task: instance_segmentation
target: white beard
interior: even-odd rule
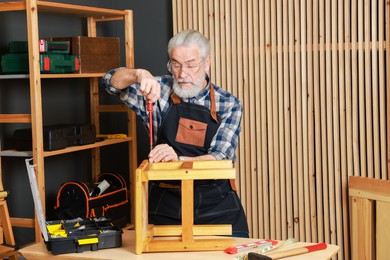
[[[190,98],[194,97],[200,93],[203,88],[204,77],[202,77],[189,89],[185,89],[180,86],[179,83],[184,82],[188,82],[192,83],[192,81],[190,80],[178,79],[174,79],[173,86],[173,90],[175,94],[181,98]]]

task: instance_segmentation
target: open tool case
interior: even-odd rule
[[[47,248],[54,255],[69,253],[78,253],[86,251],[93,251],[110,248],[121,247],[122,243],[122,231],[119,227],[115,226],[111,223],[111,220],[105,217],[95,218],[79,218],[68,220],[64,220],[46,221],[44,216],[34,169],[35,165],[30,164],[31,159],[27,159],[25,160],[34,202],[35,209],[37,214],[38,222],[40,228]]]
[[[109,219],[103,217],[96,219],[78,219],[54,221],[49,221],[45,224],[48,231],[48,241],[45,241],[48,251],[51,251],[53,255],[89,251],[94,251],[109,248],[120,247],[122,243],[122,230],[115,226],[113,226]]]

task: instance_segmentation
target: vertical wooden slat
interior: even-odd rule
[[[261,147],[262,172],[268,172],[268,148],[267,125],[267,118],[266,109],[267,105],[266,90],[266,58],[265,54],[266,48],[266,42],[265,13],[265,5],[264,1],[260,1],[260,48],[261,80],[260,86],[261,90],[260,92],[261,94],[261,138],[262,142]],[[269,207],[269,195],[268,176],[263,174],[261,182],[262,186],[262,202],[263,210],[262,214],[263,220],[263,228],[260,233],[265,237],[270,236]]]
[[[260,126],[261,132],[261,172],[263,173],[268,171],[267,146],[267,130],[266,107],[266,83],[265,50],[265,8],[264,1],[260,1],[259,8],[259,25],[260,27],[259,34],[260,42],[259,40],[260,52],[260,104],[257,106],[260,107],[260,118],[261,122]],[[260,224],[259,237],[269,237],[269,225],[268,210],[269,206],[268,201],[268,181],[266,175],[262,174],[261,178],[259,178],[259,186],[263,191],[258,193],[260,193],[258,208],[259,208],[259,214],[262,221]]]
[[[210,24],[210,28],[213,28],[213,37],[210,37],[215,41],[211,43],[214,48],[214,63],[213,61],[214,66],[211,66],[214,68],[213,73],[214,77],[214,81],[217,85],[221,85],[222,82],[221,77],[222,72],[221,69],[221,43],[220,12],[219,1],[210,1],[214,3],[212,6],[213,14],[212,18],[213,24]]]
[[[282,0],[278,0],[276,4],[277,22],[277,51],[277,72],[277,76],[278,102],[278,113],[275,119],[278,124],[279,132],[278,130],[279,157],[278,161],[280,165],[279,170],[279,183],[280,196],[277,192],[277,201],[279,201],[276,214],[278,217],[276,221],[277,234],[276,238],[285,240],[287,233],[287,226],[283,223],[287,223],[286,212],[287,207],[286,200],[286,188],[285,161],[285,148],[284,150],[285,143],[284,138],[285,134],[284,127],[284,86],[283,79],[284,75],[283,64],[283,17]]]
[[[302,125],[302,177],[302,188],[304,200],[303,206],[307,209],[303,210],[304,214],[305,240],[311,240],[311,210],[310,205],[309,168],[309,153],[308,148],[309,144],[308,123],[308,79],[309,75],[308,58],[309,55],[307,46],[308,42],[308,27],[307,18],[306,1],[301,1],[301,29],[300,27],[301,35],[301,55],[300,53],[302,68],[301,88],[302,94],[301,93]]]
[[[342,6],[339,1],[334,1],[332,4],[332,13],[337,15],[332,16],[332,63],[333,73],[332,77],[333,83],[333,90],[332,94],[333,104],[333,131],[334,135],[333,139],[334,147],[334,181],[335,199],[334,203],[335,211],[335,229],[337,242],[342,248],[343,243],[342,220],[343,222],[342,211],[342,194],[341,183],[342,179],[341,174],[341,163],[342,152],[345,147],[345,135],[342,136],[340,126],[343,125],[341,121],[344,116],[344,102],[341,98],[345,95],[340,93],[344,89],[340,86],[344,86],[343,60],[342,55],[342,48],[339,48],[339,42],[343,40],[343,33],[340,18],[342,21]],[[345,126],[341,129],[344,130]]]
[[[390,40],[390,7],[389,0],[386,0],[386,6],[385,10],[386,16],[385,14],[386,20],[385,18],[386,24],[385,30],[386,36],[385,34],[386,40],[386,72],[386,79],[389,80],[390,78],[390,43],[389,38]],[[389,178],[390,174],[390,122],[390,115],[389,110],[390,112],[390,91],[389,84],[387,82],[386,87],[386,94],[387,92],[386,98],[387,102],[386,103],[386,107],[387,115],[386,119],[387,125],[387,143],[386,141],[387,147],[387,178]]]
[[[371,0],[365,0],[364,3],[364,46],[365,70],[365,91],[364,95],[365,101],[366,127],[367,161],[367,173],[368,177],[374,177],[374,161],[373,142],[372,117],[372,88],[371,83],[372,79],[371,68],[372,65],[371,60],[371,36],[370,38],[371,30],[370,25],[371,19],[371,15],[370,10]]]
[[[271,0],[270,7],[270,15],[271,13],[270,22],[271,35],[270,39],[271,55],[271,76],[270,80],[271,92],[270,107],[272,107],[271,112],[272,113],[271,120],[269,120],[269,124],[273,123],[272,124],[272,130],[273,136],[271,137],[273,141],[272,145],[273,147],[273,158],[272,156],[273,172],[273,203],[275,204],[270,206],[275,210],[271,211],[271,236],[275,238],[280,238],[280,234],[277,229],[280,229],[280,184],[279,159],[278,122],[278,98],[277,65],[277,42],[276,13],[276,2]]]
[[[266,70],[266,95],[267,99],[266,106],[267,129],[268,137],[267,147],[268,153],[268,169],[269,201],[268,199],[269,207],[269,216],[266,215],[265,218],[269,224],[270,230],[269,237],[273,237],[275,234],[275,202],[274,177],[275,173],[274,168],[274,137],[272,115],[272,77],[271,44],[271,10],[270,3],[271,1],[267,0],[264,7],[265,13],[265,48]]]
[[[295,60],[296,78],[295,76],[296,84],[295,88],[296,94],[296,127],[297,149],[297,180],[298,186],[296,186],[298,190],[298,194],[299,204],[298,206],[299,210],[298,214],[299,216],[299,224],[300,240],[306,240],[305,233],[305,208],[304,181],[303,156],[303,133],[302,110],[302,78],[301,57],[302,53],[301,30],[301,26],[300,1],[294,1],[295,5],[295,15],[294,13],[295,21],[295,49],[296,53]]]
[[[349,232],[345,232],[345,230],[349,230],[349,209],[348,204],[349,200],[348,193],[348,176],[352,174],[352,167],[353,163],[352,158],[352,151],[351,106],[351,100],[350,57],[350,21],[349,23],[350,15],[350,5],[349,1],[339,2],[339,48],[341,52],[339,56],[340,64],[340,99],[341,141],[341,178],[342,200],[341,204],[342,208],[342,230],[344,227],[344,232],[340,233],[343,237],[343,244],[344,246],[340,255],[344,253],[348,257],[350,252],[343,249],[349,246]]]
[[[327,149],[328,169],[329,199],[329,204],[325,206],[329,208],[330,230],[330,243],[337,243],[336,235],[337,235],[336,231],[335,210],[334,205],[335,201],[334,172],[334,157],[333,134],[333,111],[332,109],[333,105],[332,92],[333,94],[332,68],[332,52],[331,45],[332,47],[331,22],[331,1],[327,1],[325,14],[326,18],[326,84],[326,101],[327,99],[326,108],[326,114],[327,120],[326,124],[327,128]],[[334,15],[332,19],[336,19]]]
[[[358,92],[359,100],[359,118],[360,150],[361,176],[366,177],[367,175],[367,159],[366,136],[366,128],[365,121],[366,123],[365,114],[365,91],[364,84],[365,80],[364,65],[365,64],[363,48],[364,40],[364,19],[361,19],[364,17],[363,0],[358,0],[358,13],[357,17],[361,18],[357,20],[358,24],[357,26],[358,30],[358,72],[359,78],[358,82],[359,88]]]
[[[379,119],[379,101],[379,88],[378,90],[379,78],[378,80],[379,73],[372,73],[372,81],[370,87],[372,90],[372,107],[373,113],[372,117],[373,141],[373,146],[374,174],[375,178],[380,178],[381,174],[381,169],[380,158],[381,160],[380,152],[380,148]],[[372,49],[371,53],[372,59],[372,63],[371,70],[374,72],[379,72],[378,65],[378,26],[377,22],[378,16],[378,8],[377,1],[372,1],[371,10],[371,43]]]
[[[308,154],[307,158],[308,162],[308,173],[309,199],[310,207],[309,214],[307,214],[309,217],[311,241],[317,242],[317,220],[316,191],[315,161],[315,149],[314,116],[314,75],[313,52],[314,24],[313,15],[314,7],[312,1],[307,1],[307,8],[306,6],[307,17],[306,21],[307,27],[307,55],[308,59],[307,70],[308,71],[307,78],[307,116],[308,126],[307,133],[308,131],[307,138],[308,138],[307,145]]]
[[[251,113],[247,118],[249,118],[249,124],[250,133],[248,141],[248,145],[250,146],[250,167],[251,196],[252,213],[252,217],[254,221],[252,222],[253,236],[258,236],[258,224],[257,220],[259,219],[257,206],[256,208],[255,205],[258,205],[258,197],[252,194],[258,194],[257,180],[259,173],[257,166],[257,160],[256,147],[250,144],[255,141],[258,136],[256,132],[256,113]],[[256,111],[255,85],[255,64],[254,57],[254,33],[253,35],[255,22],[254,17],[254,5],[253,0],[249,0],[247,4],[248,15],[247,16],[248,32],[247,30],[248,48],[248,75],[249,73],[248,83],[249,101],[249,111]]]
[[[353,152],[354,163],[353,166],[353,175],[356,176],[360,175],[360,169],[361,165],[360,161],[359,144],[359,108],[358,95],[359,91],[358,78],[358,62],[357,45],[358,33],[357,29],[358,13],[357,1],[352,1],[351,4],[351,58],[352,60],[351,64],[352,86],[352,118]]]
[[[320,15],[319,14],[320,22],[320,35],[323,35],[320,39],[320,54],[319,52],[320,60],[320,87],[321,127],[322,165],[323,178],[322,179],[323,194],[324,222],[325,237],[324,240],[326,243],[330,243],[330,219],[329,198],[329,194],[328,175],[329,175],[327,140],[328,136],[327,131],[327,108],[326,89],[328,88],[326,80],[327,80],[326,73],[327,65],[326,58],[326,51],[328,48],[324,46],[327,42],[328,36],[324,26],[329,23],[327,19],[326,7],[324,2],[320,0],[320,9],[319,7]]]
[[[320,86],[320,71],[319,50],[320,52],[319,43],[320,39],[319,28],[319,5],[318,1],[313,1],[313,13],[312,17],[313,29],[313,44],[314,48],[313,55],[313,86],[314,120],[314,137],[315,147],[313,153],[315,154],[315,158],[313,158],[313,163],[315,162],[315,182],[316,192],[315,196],[316,200],[317,224],[315,228],[317,231],[317,241],[324,241],[323,207],[322,206],[323,202],[322,183],[322,167],[321,160],[322,156],[321,149],[321,129]]]
[[[259,40],[260,29],[259,24],[259,5],[258,1],[253,1],[253,8],[252,12],[253,18],[253,45],[258,47],[254,47],[254,84],[253,89],[254,101],[254,116],[251,120],[251,124],[253,124],[256,143],[255,149],[256,167],[256,179],[254,183],[256,186],[256,194],[258,194],[256,200],[256,204],[252,204],[257,213],[257,219],[260,221],[254,221],[253,226],[253,237],[260,237],[261,235],[263,213],[261,205],[262,201],[261,186],[262,188],[261,181],[262,168],[261,157],[261,135],[260,118],[255,119],[257,114],[261,118],[260,104],[259,100],[261,100],[260,89],[257,85],[260,81],[260,48],[258,48]],[[255,122],[252,122],[254,118]]]
[[[290,75],[290,99],[291,105],[290,109],[291,113],[291,146],[292,168],[292,178],[293,200],[294,234],[294,238],[300,241],[300,227],[301,225],[299,215],[299,206],[297,178],[298,174],[297,157],[297,131],[296,124],[297,126],[296,117],[297,117],[296,112],[296,83],[295,50],[295,43],[294,8],[294,2],[289,0],[289,41]]]
[[[220,24],[220,51],[221,55],[220,60],[220,69],[221,73],[220,86],[224,86],[222,87],[225,88],[227,87],[226,77],[227,79],[226,63],[227,65],[226,56],[227,58],[226,39],[227,39],[226,34],[226,17],[225,19],[226,14],[224,1],[221,1],[219,8],[219,19],[218,23]]]
[[[289,15],[288,0],[283,0],[283,64],[283,69],[284,107],[284,111],[285,147],[285,172],[286,186],[285,184],[286,191],[285,195],[286,203],[286,218],[287,232],[282,234],[282,239],[286,239],[286,237],[293,237],[293,224],[294,226],[292,203],[292,183],[291,176],[292,178],[291,159],[291,145],[290,126],[291,122],[290,99],[290,89],[289,66],[289,51],[288,53],[289,28],[288,24],[289,19]]]

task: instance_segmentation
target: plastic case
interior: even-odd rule
[[[93,251],[110,248],[121,247],[122,245],[122,235],[123,231],[119,228],[111,223],[109,219],[103,217],[95,219],[84,219],[80,218],[69,220],[51,221],[47,221],[46,227],[48,231],[49,239],[45,241],[47,249],[54,255],[69,253],[80,253],[86,251]]]
[[[59,124],[57,125],[49,125],[43,127],[43,133],[44,151],[50,151],[62,149],[71,146],[84,145],[94,143],[96,140],[96,127],[92,124],[81,125],[63,124]],[[14,135],[14,145],[16,150],[28,151],[32,149],[32,131],[30,127],[26,129],[21,129],[15,130]]]

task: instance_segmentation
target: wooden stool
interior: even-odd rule
[[[4,236],[5,242],[6,245],[0,245],[0,259],[3,259],[4,257],[8,257],[11,259],[17,260],[18,258],[18,251],[14,249],[15,245],[15,241],[12,229],[7,203],[5,199],[7,197],[8,193],[5,191],[0,191],[0,215],[1,225],[3,229]],[[0,184],[1,187],[3,185],[1,184]]]
[[[231,160],[213,161],[173,162],[150,163],[146,160],[136,169],[135,180],[135,227],[136,237],[135,254],[141,254],[145,252],[193,251],[202,251],[223,250],[235,244],[235,239],[231,237],[206,237],[204,236],[227,235],[232,235],[232,228],[230,224],[198,225],[194,225],[194,180],[231,179],[235,179],[236,172]],[[181,180],[182,206],[182,225],[153,225],[148,223],[148,182],[157,180]]]

